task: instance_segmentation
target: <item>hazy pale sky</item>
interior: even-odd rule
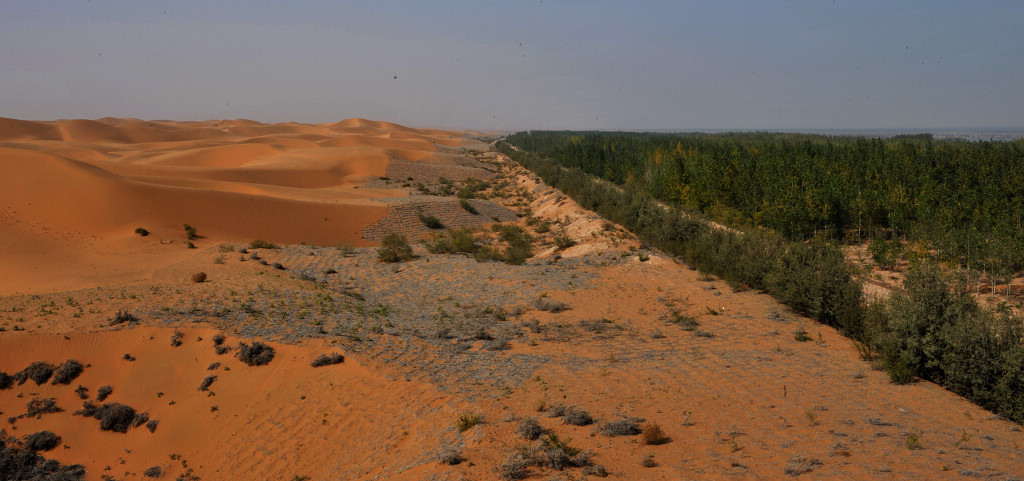
[[[413,125],[487,129],[674,129],[977,128],[1024,127],[1024,2],[1018,1],[607,1],[592,0],[442,1],[92,0],[4,0],[0,6],[0,116],[30,119],[124,117],[183,120],[246,118],[267,122],[288,121],[320,123],[358,116]]]

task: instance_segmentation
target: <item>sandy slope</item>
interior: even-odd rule
[[[36,397],[55,399],[64,412],[17,420],[4,428],[17,437],[46,429],[61,435],[63,445],[46,456],[70,464],[84,464],[94,480],[104,473],[119,479],[145,479],[141,473],[152,466],[160,466],[169,480],[185,472],[188,465],[207,479],[290,479],[295,475],[368,479],[376,474],[394,475],[433,455],[438,429],[447,427],[455,406],[432,387],[417,382],[387,381],[350,359],[339,365],[311,368],[310,363],[319,354],[341,351],[319,342],[300,346],[273,344],[277,355],[269,365],[250,367],[228,354],[216,355],[212,339],[216,332],[209,329],[182,329],[182,346],[171,347],[172,328],[147,328],[62,336],[13,335],[0,337],[0,366],[19,366],[42,360],[58,364],[71,357],[88,366],[70,385],[36,384],[32,381],[0,394],[0,409],[7,417],[25,413],[25,403]],[[87,387],[94,404],[97,389],[108,384],[114,391],[106,401],[126,404],[160,422],[152,434],[143,426],[121,433],[99,430],[98,420],[72,415],[84,403],[73,390],[79,385]],[[387,472],[372,459],[389,455],[408,458],[408,465],[391,464]],[[197,389],[206,377],[218,376],[205,392]],[[238,339],[229,338],[224,345],[236,346]],[[122,359],[128,353],[135,361]]]
[[[201,238],[196,244],[265,239],[285,243],[305,242],[329,245],[344,241],[363,245],[359,231],[384,216],[385,207],[372,199],[407,196],[407,191],[392,189],[359,189],[369,179],[384,176],[391,158],[414,162],[432,158],[440,146],[455,147],[464,142],[463,133],[434,130],[417,130],[395,124],[357,119],[322,125],[288,124],[267,125],[247,120],[193,122],[144,121],[135,119],[66,120],[39,122],[0,118],[0,246],[0,293],[77,288],[146,276],[161,265],[186,258],[183,224],[195,225]],[[149,238],[132,236],[136,226],[151,231]]]

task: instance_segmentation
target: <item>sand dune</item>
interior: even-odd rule
[[[164,241],[164,249],[184,250],[184,224],[195,226],[202,237],[199,246],[217,242],[242,242],[259,238],[285,243],[309,242],[330,245],[342,241],[366,245],[359,232],[385,215],[386,206],[373,199],[409,196],[406,190],[379,187],[360,189],[367,180],[385,176],[391,158],[414,161],[433,158],[439,146],[459,145],[461,133],[445,131],[421,131],[391,123],[354,119],[331,124],[264,124],[246,119],[194,122],[146,121],[136,119],[62,120],[46,122],[0,118],[0,206],[4,211],[0,265],[6,267],[0,281],[0,292],[12,292],[30,277],[36,281],[59,268],[71,271],[145,273],[160,266],[149,259],[181,259],[182,254],[130,260],[134,268],[105,267],[114,253]],[[132,234],[138,226],[153,232],[147,239]],[[46,284],[69,287],[55,279]]]

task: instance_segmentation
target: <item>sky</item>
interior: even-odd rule
[[[4,0],[0,6],[0,117],[40,120],[113,117],[182,120],[249,118],[257,121],[322,123],[360,117],[418,126],[497,130],[558,129],[651,130],[947,129],[1024,128],[1024,1],[866,0],[784,1],[606,1],[598,0],[446,1],[384,0],[369,1],[167,0]]]

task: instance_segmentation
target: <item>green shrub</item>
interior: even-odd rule
[[[431,215],[420,213],[418,216],[420,221],[427,227],[431,229],[440,229],[444,227],[443,223],[436,217]]]
[[[477,209],[469,202],[465,199],[460,199],[459,203],[462,208],[469,213],[475,215],[479,213]]]
[[[406,236],[393,232],[386,235],[382,240],[381,246],[378,250],[378,259],[382,262],[393,263],[412,259],[412,249],[408,243]]]
[[[255,239],[249,243],[249,249],[279,249],[279,246],[277,244],[267,241],[259,239]]]
[[[187,240],[194,240],[197,236],[197,230],[195,227],[191,226],[188,224],[184,224],[184,229],[186,233],[186,236]]]

